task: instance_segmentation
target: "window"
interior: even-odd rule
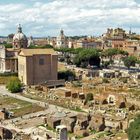
[[[39,60],[39,65],[44,65],[44,60],[45,59],[41,58]]]

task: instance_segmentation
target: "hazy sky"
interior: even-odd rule
[[[140,0],[0,0],[0,35],[7,35],[11,33],[15,33],[18,24],[20,23],[23,28],[23,32],[28,36],[32,35],[33,36],[54,36],[58,35],[61,28],[64,29],[66,35],[99,35],[105,32],[107,28],[111,27],[115,28],[116,27],[122,27],[127,30],[131,27],[134,32],[140,33]]]

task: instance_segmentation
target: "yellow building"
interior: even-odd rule
[[[45,83],[45,82],[53,80],[57,80],[57,70],[58,60],[57,62],[58,57],[54,50],[52,49],[21,49],[21,51],[18,56],[18,75],[20,80],[26,85],[33,85]]]

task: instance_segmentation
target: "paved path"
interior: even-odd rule
[[[17,99],[25,101],[36,104],[39,106],[43,107],[48,108],[49,112],[53,112],[57,110],[55,109],[60,110],[69,111],[73,113],[77,113],[75,114],[79,113],[73,110],[68,109],[55,105],[46,103],[46,102],[36,100],[25,97],[18,94],[10,93],[6,88],[4,85],[0,85],[0,94],[9,96]]]
[[[36,104],[39,106],[47,108],[45,110],[33,113],[27,114],[22,116],[22,117],[23,118],[19,117],[12,119],[4,121],[8,123],[9,123],[13,121],[18,121],[22,119],[22,118],[27,119],[33,117],[35,117],[41,115],[47,115],[47,114],[55,112],[59,110],[68,111],[70,111],[74,113],[78,113],[75,111],[74,111],[61,107],[50,104],[48,104],[45,102],[39,101],[25,97],[24,97],[20,95],[11,93],[6,89],[4,85],[1,85],[0,88],[0,94],[5,95],[21,100],[26,101],[31,103]]]
[[[68,109],[61,107],[50,104],[48,104],[45,102],[40,101],[28,98],[20,95],[16,93],[17,94],[11,93],[6,89],[4,85],[0,85],[0,94],[9,96],[20,100],[26,101],[31,103],[36,104],[39,106],[43,107],[47,107],[50,109],[48,110],[54,111],[57,109],[55,108],[60,109],[68,110]],[[70,112],[74,112],[76,111],[72,111]]]
[[[11,97],[25,101],[32,103],[35,103],[39,105],[40,106],[44,107],[45,106],[44,102],[42,102],[28,98],[24,97],[20,95],[11,93],[6,89],[4,85],[1,85],[0,88],[0,94],[7,95]]]
[[[0,125],[0,127],[4,127],[10,129],[14,129],[18,132],[19,132],[23,131],[24,133],[24,129],[20,129],[14,125],[17,120],[19,122],[24,119],[27,120],[30,118],[35,117],[37,117],[41,115],[48,116],[46,115],[54,112],[55,112],[59,110],[67,112],[72,112],[76,114],[79,112],[74,111],[61,107],[50,104],[48,104],[45,102],[39,101],[25,97],[22,96],[18,94],[14,94],[9,92],[5,87],[4,85],[0,85],[0,94],[5,95],[21,100],[29,102],[35,104],[39,105],[37,106],[45,107],[46,109],[42,111],[37,112],[24,115],[22,117],[12,118],[14,119],[4,120]],[[27,131],[26,128],[25,131]]]

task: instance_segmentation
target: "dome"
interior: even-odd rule
[[[22,29],[20,25],[18,26],[18,30],[16,34],[14,35],[13,40],[27,40],[27,37],[22,33]]]
[[[22,33],[16,33],[13,38],[13,40],[27,40],[26,36]]]
[[[60,34],[57,38],[57,40],[64,40],[65,38],[64,32],[61,28],[60,33]]]
[[[17,33],[14,35],[13,40],[13,47],[16,48],[27,48],[28,42],[27,38],[22,31],[22,27],[20,25],[20,23],[17,29]]]

